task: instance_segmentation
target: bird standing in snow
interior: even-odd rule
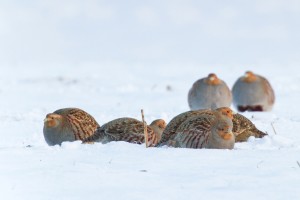
[[[231,92],[226,83],[217,77],[216,74],[211,73],[207,77],[197,80],[189,91],[188,96],[188,103],[191,110],[208,109],[215,109],[221,107],[228,107],[230,106],[232,101],[232,97]]]
[[[233,149],[235,141],[234,135],[232,132],[233,125],[232,121],[233,117],[233,113],[231,109],[227,107],[223,107],[212,111],[211,113],[205,112],[189,118],[182,123],[178,128],[175,135],[174,139],[168,142],[169,146],[187,148],[203,148],[226,149]]]
[[[111,121],[98,128],[95,134],[88,138],[83,141],[85,143],[97,142],[106,143],[113,141],[125,141],[127,142],[141,144],[145,142],[144,131],[144,125],[141,121],[131,118],[124,117],[126,118],[119,118]],[[157,119],[152,122],[147,128],[148,136],[148,142],[149,146],[154,146],[160,141],[162,133],[166,126],[165,121],[161,119]]]
[[[235,83],[232,89],[233,99],[233,103],[236,108],[241,112],[248,111],[271,111],[274,105],[275,97],[274,92],[268,80],[265,78],[250,71],[247,71],[244,76],[240,77]]]
[[[61,145],[62,142],[68,141],[83,140],[93,134],[99,126],[99,125],[93,117],[84,111],[80,109],[76,108],[66,108],[60,109],[55,111],[54,113],[50,113],[46,115],[44,122],[44,127],[43,129],[44,137],[48,145],[57,145],[55,144]]]

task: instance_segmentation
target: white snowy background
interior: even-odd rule
[[[0,0],[0,199],[50,199],[230,199],[300,199],[300,99],[300,0],[195,1],[168,0],[134,1],[59,0],[45,1]],[[268,78],[276,92],[276,105],[271,113],[245,113],[260,130],[268,132],[269,136],[262,139],[250,138],[247,143],[236,144],[234,150],[183,149],[167,148],[146,148],[142,145],[130,144],[123,142],[105,144],[83,145],[79,142],[65,143],[61,146],[49,147],[44,140],[42,131],[45,115],[60,108],[78,107],[92,114],[101,125],[113,119],[126,116],[141,119],[140,109],[144,108],[147,122],[157,118],[164,118],[168,123],[175,115],[188,110],[187,93],[193,82],[213,71],[230,86],[247,70],[251,70]]]

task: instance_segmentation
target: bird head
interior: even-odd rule
[[[151,126],[156,126],[161,129],[165,129],[166,125],[166,122],[162,119],[156,119],[158,120],[154,120],[150,125]]]
[[[166,122],[162,119],[156,119],[158,120],[154,120],[150,125],[151,129],[152,127],[154,131],[158,134],[159,138],[160,141],[160,138],[163,132],[166,127]]]
[[[257,76],[251,71],[246,71],[244,76],[243,79],[245,82],[254,82],[257,78]]]
[[[226,116],[232,120],[233,119],[233,115],[236,114],[228,107],[222,107],[215,110],[218,112],[222,115]]]
[[[62,116],[58,114],[52,113],[51,114],[47,114],[45,119],[44,120],[44,126],[50,128],[54,128],[60,125],[62,121]]]
[[[232,127],[225,123],[219,123],[217,127],[217,132],[220,137],[225,140],[229,140],[233,138],[234,136],[232,132]]]
[[[210,73],[207,78],[207,83],[211,85],[217,85],[221,83],[221,81],[217,76],[216,74],[212,73]]]

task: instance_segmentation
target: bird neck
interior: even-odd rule
[[[162,129],[155,125],[149,125],[153,130],[159,142],[161,139],[161,138],[163,131]]]

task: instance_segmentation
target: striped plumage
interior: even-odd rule
[[[84,143],[99,142],[103,143],[107,143],[113,141],[125,141],[127,142],[141,144],[145,142],[144,133],[144,125],[141,121],[131,118],[124,117],[126,118],[119,118],[111,121],[98,128],[94,134],[90,137],[84,140]],[[148,142],[149,146],[154,146],[160,141],[162,133],[166,125],[164,120],[160,119],[154,121],[147,127],[148,137]]]
[[[92,135],[99,126],[95,119],[89,114],[82,110],[77,108],[63,108],[65,109],[60,109],[52,113],[47,114],[44,123],[43,134],[44,132],[44,137],[48,145],[57,145],[55,144],[61,145],[62,142],[68,141],[83,140],[88,137]]]
[[[212,111],[212,114],[206,112],[200,113],[196,116],[191,117],[186,120],[180,125],[176,131],[174,139],[169,141],[168,144],[169,146],[185,148],[203,148],[226,149],[233,149],[235,141],[234,139],[234,135],[232,132],[233,125],[232,120],[233,116],[231,108],[223,107]]]
[[[198,115],[199,113],[206,112],[210,113],[212,111],[210,110],[206,109],[204,110],[188,111],[180,114],[174,117],[167,125],[162,134],[162,137],[160,141],[157,146],[161,146],[166,144],[167,141],[173,139],[177,129],[185,120],[191,117]]]
[[[235,138],[236,142],[242,142],[247,141],[250,136],[253,136],[257,138],[261,138],[267,135],[268,134],[264,133],[256,128],[256,126],[248,119],[244,116],[240,114],[236,113],[238,114],[234,114],[233,123],[233,133],[235,134]]]
[[[248,119],[242,115],[237,113],[236,113],[234,114],[233,115],[233,134],[234,132],[236,142],[240,142],[247,141],[247,139],[251,136],[253,136],[257,138],[261,138],[265,136],[266,134],[256,128],[254,124]],[[178,115],[173,118],[167,125],[162,135],[162,139],[161,140],[157,146],[161,146],[166,145],[168,141],[173,140],[176,134],[178,127],[180,127],[183,122],[192,117],[197,116],[204,113],[207,115],[211,115],[213,114],[212,110],[208,109],[203,109],[205,110],[189,111],[185,112]]]
[[[217,77],[216,74],[211,73],[207,77],[197,80],[192,86],[188,93],[188,103],[191,110],[208,109],[215,109],[221,107],[228,107],[230,106],[232,101],[232,97],[231,92],[226,83]]]
[[[236,108],[241,112],[248,111],[268,111],[272,110],[275,100],[275,96],[274,91],[271,86],[267,79],[250,71],[247,71],[244,76],[240,77],[235,83],[232,89],[233,99],[233,103]]]

